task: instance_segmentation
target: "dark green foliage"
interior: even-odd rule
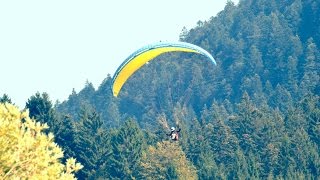
[[[0,103],[11,103],[12,104],[11,98],[6,94],[2,94],[4,95],[0,98]]]
[[[30,97],[27,102],[25,108],[29,110],[29,114],[31,118],[35,118],[36,119],[42,123],[46,123],[49,127],[49,129],[45,132],[51,132],[55,133],[60,127],[60,119],[57,118],[56,113],[54,109],[51,101],[48,94],[44,93],[40,94],[38,91],[36,94]]]
[[[99,115],[95,111],[91,111],[86,109],[84,109],[80,115],[80,121],[77,126],[77,134],[74,140],[74,146],[75,144],[74,150],[76,159],[85,167],[77,173],[77,177],[81,179],[89,179],[87,178],[93,179],[96,177],[101,177],[109,175],[106,169],[107,165],[107,161],[111,155],[110,140],[110,135],[105,128],[101,119]]]
[[[61,119],[60,123],[54,132],[55,138],[55,142],[60,145],[63,149],[64,153],[64,160],[65,160],[72,157],[76,157],[75,146],[75,140],[77,137],[76,124],[74,120],[69,117],[71,116],[66,115],[65,116],[60,118]]]
[[[175,165],[169,164],[167,168],[167,171],[165,177],[167,179],[178,179],[178,175],[174,166]]]
[[[29,109],[30,117],[35,118],[41,122],[42,123],[46,123],[51,120],[51,119],[53,115],[52,113],[53,109],[52,103],[49,98],[49,94],[45,93],[40,94],[39,92],[32,96],[31,97],[26,104],[26,109]]]
[[[303,109],[306,113],[306,115],[305,117],[307,121],[308,127],[306,128],[311,139],[312,140],[315,142],[319,149],[320,149],[320,100],[318,96],[316,97],[307,97],[303,100],[301,105]]]
[[[108,170],[112,179],[132,179],[138,177],[140,165],[139,165],[142,152],[145,142],[144,137],[142,131],[138,126],[138,124],[132,119],[125,122],[115,134],[113,134],[111,139],[112,155],[108,162]]]
[[[195,119],[191,121],[191,126],[189,131],[188,146],[187,154],[188,158],[192,161],[197,168],[198,170],[198,177],[201,179],[216,179],[216,178],[221,176],[219,173],[218,167],[214,159],[215,157],[214,153],[211,149],[210,142],[207,136],[206,135],[204,127],[203,127],[199,124],[198,120]]]
[[[101,116],[103,120],[106,127],[119,127],[122,118],[120,114],[119,108],[119,104],[118,100],[113,98],[112,95],[110,85],[111,87],[111,77],[109,76],[105,79],[97,90],[95,90],[91,82],[86,82],[85,88],[78,93],[74,89],[72,92],[67,101],[60,104],[56,107],[57,111],[64,114],[68,114],[76,120],[80,118],[80,114],[83,108],[88,108],[97,111]]]

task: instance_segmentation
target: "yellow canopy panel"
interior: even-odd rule
[[[216,64],[216,63],[214,59],[208,52],[197,46],[187,43],[180,42],[178,43],[159,43],[151,45],[146,46],[140,49],[132,54],[120,65],[115,74],[113,78],[112,88],[113,94],[116,98],[117,97],[122,87],[129,77],[140,68],[149,61],[153,60],[153,59],[161,54],[169,52],[179,51],[184,52],[189,52],[202,54],[206,56],[210,59],[211,59],[214,64]]]

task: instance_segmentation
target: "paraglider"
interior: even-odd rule
[[[181,130],[181,128],[178,128],[177,131],[175,127],[171,127],[171,129],[169,130],[171,130],[169,134],[165,134],[168,136],[169,136],[172,141],[178,141],[179,139],[179,133]]]
[[[145,64],[162,54],[170,52],[187,52],[200,54],[208,58],[215,66],[216,63],[212,55],[205,50],[198,46],[189,43],[183,42],[167,43],[169,42],[160,42],[145,46],[139,49],[130,55],[118,68],[115,73],[113,77],[112,86],[112,91],[114,96],[117,97],[122,87],[131,75],[134,73]]]

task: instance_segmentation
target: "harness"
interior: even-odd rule
[[[174,131],[173,133],[172,131],[171,138],[173,140],[178,140],[179,138],[178,132]]]

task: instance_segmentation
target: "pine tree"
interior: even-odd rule
[[[1,96],[0,99],[0,103],[8,103],[12,104],[11,98],[6,94],[3,94],[2,98]]]
[[[212,123],[214,124],[209,123],[204,130],[206,132],[205,135],[206,139],[210,142],[210,146],[212,147],[212,150],[215,154],[217,163],[219,164],[223,163],[226,167],[227,165],[225,164],[230,164],[234,163],[235,157],[235,153],[239,147],[238,140],[232,133],[231,129],[226,125],[224,123],[221,119],[215,119]]]
[[[284,12],[284,16],[287,20],[288,21],[288,25],[293,29],[295,33],[297,33],[299,29],[299,25],[301,22],[301,17],[300,15],[302,11],[302,4],[301,0],[295,0],[291,5],[287,6]]]
[[[208,171],[212,173],[209,177],[214,178],[229,178],[229,179],[245,177],[248,178],[249,176],[245,158],[239,146],[239,143],[237,138],[232,132],[231,128],[225,123],[224,119],[226,119],[229,117],[227,111],[221,104],[220,107],[217,103],[213,103],[209,110],[205,107],[201,114],[202,120],[202,128],[198,133],[204,138],[198,142],[196,146],[200,149],[198,153],[200,162],[194,164],[200,169],[199,174],[203,177],[204,173]],[[209,169],[202,166],[205,161],[208,165]],[[207,159],[200,159],[205,157]]]
[[[115,179],[132,179],[138,177],[140,158],[141,160],[142,151],[145,145],[143,134],[135,120],[130,119],[125,122],[117,132],[113,135],[111,139],[112,151],[112,155],[108,163],[108,169],[110,173],[110,178]]]
[[[250,52],[249,56],[250,60],[248,61],[248,65],[250,69],[249,70],[251,76],[255,74],[260,74],[263,69],[263,67],[262,54],[259,50],[255,45],[252,45],[250,48]]]
[[[292,151],[292,143],[287,133],[283,135],[283,139],[281,142],[282,144],[280,148],[279,155],[280,158],[279,159],[280,166],[279,167],[278,172],[274,172],[278,174],[278,176],[288,176],[288,173],[291,173],[295,169],[297,165],[292,156],[293,156],[294,153]]]
[[[62,147],[62,148],[64,152],[64,160],[72,157],[76,157],[76,143],[75,145],[77,135],[76,124],[74,120],[68,115],[64,115],[64,117],[62,117],[58,118],[62,120],[58,121],[60,122],[55,130],[55,142]]]
[[[300,86],[300,96],[304,96],[310,93],[314,93],[317,87],[319,87],[320,76],[319,73],[319,63],[316,62],[319,61],[319,52],[317,46],[314,42],[312,38],[309,38],[307,44],[306,51],[305,56],[306,54],[304,68],[304,72]]]
[[[188,146],[186,154],[188,158],[195,165],[197,169],[198,178],[201,179],[217,179],[217,178],[222,176],[217,165],[215,161],[215,156],[210,145],[210,140],[209,142],[208,138],[211,138],[206,136],[204,126],[206,125],[201,126],[197,119],[193,119],[191,125],[190,129],[188,132],[189,137],[188,138]]]
[[[186,154],[193,164],[198,167],[199,165],[199,168],[202,164],[200,157],[201,152],[205,149],[202,148],[208,149],[203,146],[209,144],[204,142],[207,142],[205,139],[202,127],[197,119],[193,119],[191,122],[193,123],[190,126],[188,134],[189,136],[187,139],[188,147],[186,151]]]
[[[99,177],[102,169],[106,171],[107,162],[111,154],[109,134],[107,132],[99,115],[94,111],[84,109],[80,116],[81,118],[77,127],[77,133],[75,139],[75,150],[76,158],[82,163],[84,167],[76,176],[80,179],[86,179],[95,177]],[[102,174],[103,176],[107,174]]]
[[[42,123],[46,123],[49,127],[49,131],[53,132],[55,133],[59,127],[60,121],[59,123],[59,119],[56,116],[51,100],[49,98],[49,94],[45,93],[40,94],[38,91],[37,93],[29,98],[26,104],[25,108],[29,110],[30,116],[31,118],[35,118],[36,119]]]
[[[108,73],[107,77],[102,83],[97,90],[93,96],[94,96],[92,103],[96,110],[100,113],[106,127],[110,128],[119,127],[121,122],[121,115],[119,107],[119,101],[113,97],[110,87],[112,82],[112,78]]]
[[[210,109],[212,114],[211,118],[210,123],[207,124],[203,130],[204,132],[205,140],[210,144],[211,150],[215,156],[215,161],[219,167],[223,166],[223,169],[219,170],[224,172],[222,173],[230,179],[236,178],[240,173],[247,177],[248,176],[244,158],[243,158],[238,155],[243,154],[240,148],[238,139],[232,132],[231,128],[225,124],[224,120],[224,116],[223,109],[221,112],[221,107],[219,107],[214,103]]]
[[[288,61],[287,68],[288,68],[287,75],[287,83],[285,85],[286,89],[289,89],[290,92],[296,94],[298,90],[298,68],[297,70],[298,61],[297,57],[288,56]]]
[[[230,125],[232,129],[236,135],[239,141],[239,144],[243,151],[246,156],[250,151],[256,151],[256,149],[257,145],[255,141],[257,137],[256,136],[255,132],[256,126],[260,125],[258,120],[261,115],[259,110],[253,105],[250,99],[248,94],[245,92],[242,97],[241,101],[238,105],[238,109],[237,113],[236,120],[230,122]]]
[[[311,139],[318,147],[319,150],[320,148],[320,103],[319,105],[320,100],[319,96],[308,96],[304,98],[301,104],[301,107],[303,107],[303,112],[304,112],[307,123],[307,131]]]
[[[290,92],[285,88],[279,84],[276,87],[274,92],[271,98],[270,97],[270,102],[272,107],[276,107],[280,109],[282,111],[280,112],[285,112],[289,110],[289,109],[293,107],[293,99]]]
[[[250,178],[248,179],[257,179],[261,178],[261,163],[259,161],[259,157],[257,157],[257,155],[251,152],[249,152],[249,154],[243,158],[246,158],[246,161],[247,167],[243,167],[246,168],[247,168],[248,173]],[[244,157],[241,155],[240,153],[241,157]]]
[[[56,107],[57,111],[61,113],[68,114],[74,118],[75,119],[79,119],[80,110],[78,109],[81,107],[80,98],[78,94],[77,93],[74,88],[73,88],[71,93],[68,98],[68,101],[64,103],[58,104],[60,105]]]
[[[262,83],[258,74],[256,74],[250,77],[246,77],[242,79],[243,81],[240,88],[242,92],[247,92],[251,97],[255,97],[252,100],[255,104],[260,105],[264,103],[265,101],[263,92]]]
[[[210,146],[205,142],[204,143],[206,144],[201,146],[201,151],[199,154],[199,161],[197,165],[198,178],[201,179],[208,179],[206,180],[212,179],[216,179],[221,178],[221,180],[224,176],[223,174],[216,163],[214,159],[215,156],[213,151],[210,150]]]
[[[315,177],[319,176],[320,168],[320,163],[319,152],[317,148],[315,146],[310,139],[306,131],[302,128],[298,128],[295,132],[292,138],[293,149],[292,150],[294,153],[294,159],[298,166],[297,166],[296,170],[299,172],[303,173],[304,175],[311,174]]]
[[[275,176],[279,175],[280,163],[280,149],[283,139],[285,132],[284,119],[279,110],[280,109],[272,110],[266,109],[263,111],[262,124],[257,130],[257,134],[260,138],[258,144],[258,153],[261,158],[261,176],[265,177],[271,173]]]

